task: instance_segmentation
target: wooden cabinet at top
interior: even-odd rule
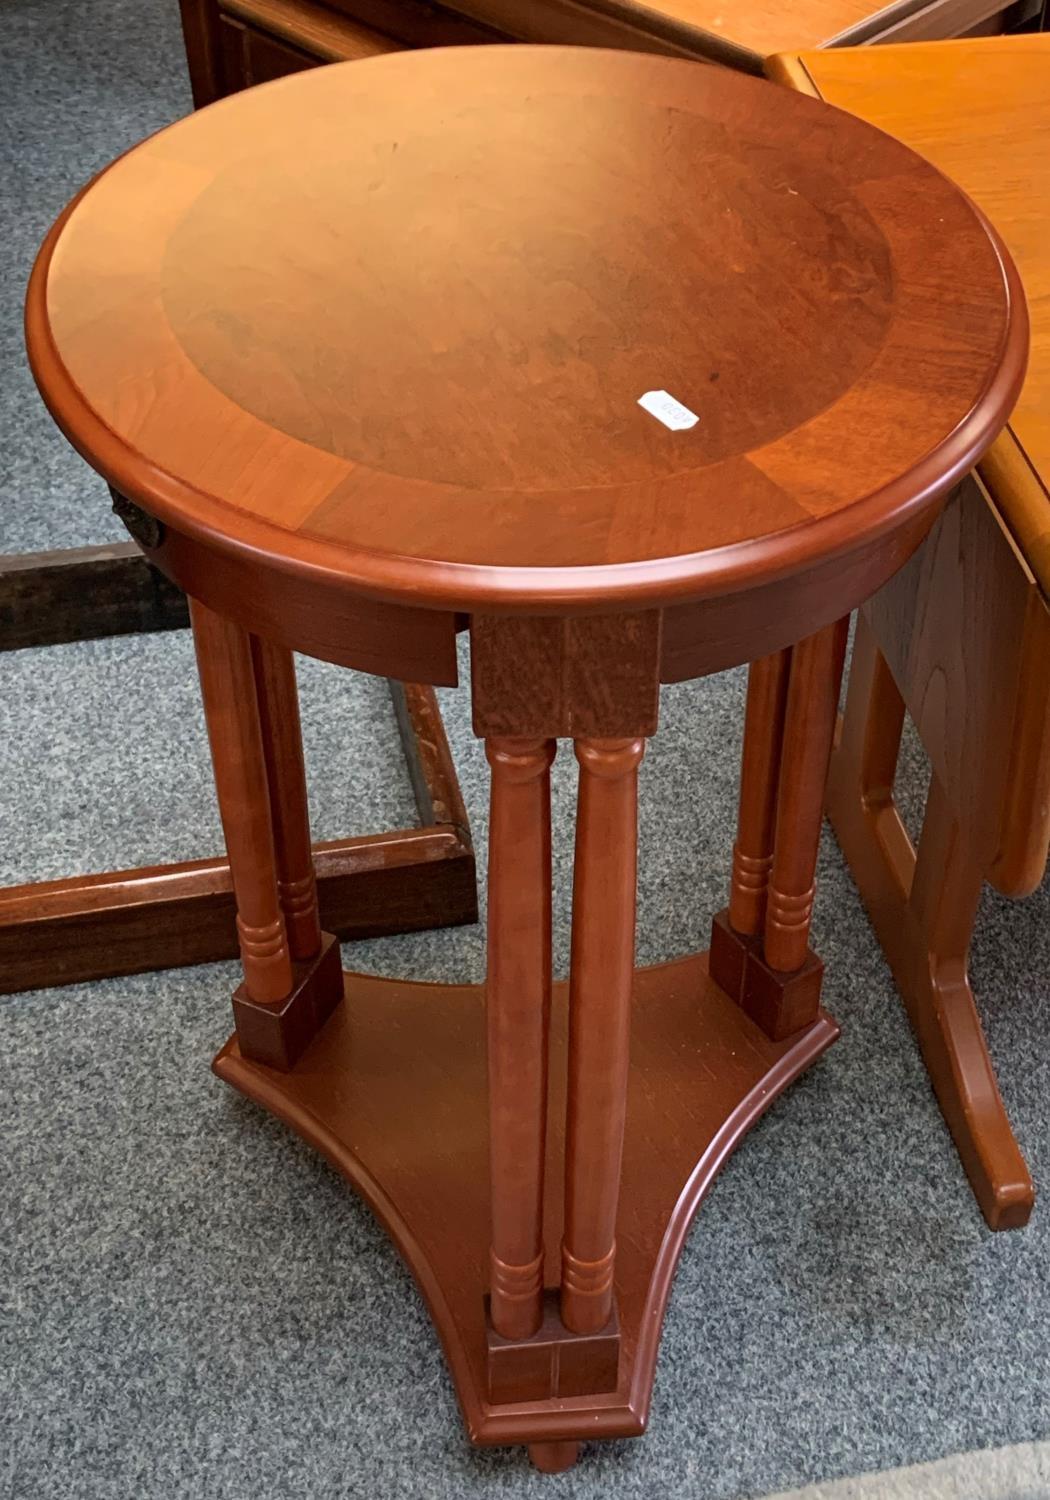
[[[389,0],[349,0],[328,4],[315,0],[179,0],[194,100],[198,107],[243,88],[326,62],[354,60],[409,48],[504,40],[497,32],[476,25],[442,7]]]
[[[895,0],[887,5],[874,0],[656,0],[452,0],[438,5],[425,0],[180,0],[195,104],[199,106],[244,87],[325,62],[362,58],[405,48],[507,41],[522,41],[621,47],[699,58],[758,72],[765,56],[780,50],[945,38],[1010,29],[1039,11],[1041,0]]]

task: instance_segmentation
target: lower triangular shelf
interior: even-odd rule
[[[622,1336],[619,1390],[608,1394],[493,1406],[487,1401],[484,1307],[488,1244],[488,1166],[483,988],[422,984],[347,974],[345,998],[291,1073],[280,1073],[242,1058],[233,1037],[213,1064],[219,1076],[283,1120],[327,1157],[371,1205],[414,1273],[442,1339],[470,1435],[478,1443],[514,1443],[638,1435],[646,1424],[665,1304],[688,1227],[716,1174],[740,1138],[768,1107],[838,1036],[838,1026],[827,1016],[785,1041],[773,1042],[708,978],[706,953],[636,972],[627,1121],[617,1245],[616,1289]],[[556,1285],[562,1217],[567,984],[555,985],[551,1033],[551,1082],[546,1209],[547,1283]]]

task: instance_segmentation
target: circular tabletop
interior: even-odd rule
[[[967,468],[1002,427],[1023,375],[1028,330],[1015,271],[972,203],[929,164],[881,132],[818,101],[715,67],[623,52],[513,46],[398,54],[306,72],[221,101],[153,137],[100,174],[56,224],[34,270],[27,311],[30,358],[46,401],[71,440],[113,484],[176,529],[307,574],[315,569],[373,597],[446,607],[650,604],[702,596],[778,576],[902,524]]]

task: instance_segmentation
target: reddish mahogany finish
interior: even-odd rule
[[[306,783],[294,663],[291,652],[253,636],[251,647],[273,820],[279,903],[283,913],[292,959],[303,960],[315,957],[321,944],[321,932],[310,833]]]
[[[395,54],[285,78],[221,102],[150,139],[104,173],[57,224],[38,264],[28,303],[31,360],[56,418],[95,465],[178,534],[151,554],[164,569],[169,548],[188,591],[205,587],[211,554],[274,572],[271,611],[278,615],[291,578],[313,579],[317,606],[332,609],[331,592],[452,609],[634,608],[758,588],[853,552],[927,507],[988,443],[1017,389],[1025,356],[1025,324],[1017,279],[971,204],[920,158],[865,124],[747,77],[663,58],[580,49],[503,47]],[[663,388],[700,417],[695,428],[670,432],[636,402]],[[155,370],[151,394],[121,378],[130,360]],[[844,582],[836,616],[854,603]],[[339,228],[353,225],[352,255]]]
[[[580,780],[573,897],[573,930],[571,964],[565,1227],[562,1249],[561,1314],[566,1327],[579,1334],[598,1333],[612,1317],[618,1203],[629,1066],[629,1033],[635,933],[637,858],[637,777],[645,746],[643,739],[619,741],[576,741]]]
[[[252,991],[216,1069],[322,1149],[376,1208],[417,1276],[444,1342],[472,1438],[529,1443],[539,1467],[564,1468],[582,1438],[638,1434],[645,1427],[663,1310],[687,1226],[738,1137],[837,1034],[819,1008],[820,964],[807,946],[822,795],[848,611],[900,567],[931,527],[943,494],[1001,426],[1023,372],[1027,326],[1014,270],[969,201],[915,156],[858,122],[758,82],[653,56],[517,47],[389,56],[285,80],[210,109],[134,150],[82,195],[48,237],[29,294],[32,363],[54,413],[92,462],[156,520],[149,555],[194,595],[205,697]],[[290,976],[285,924],[313,942],[311,899],[302,882],[306,814],[284,647],[399,677],[455,681],[455,632],[471,628],[474,724],[493,766],[488,1018],[479,990],[348,978],[350,1003],[333,1005],[328,944]],[[659,684],[763,656],[753,680],[733,913],[719,921],[711,958],[634,971],[638,765],[658,719]],[[549,764],[557,736],[573,738],[580,769],[571,977],[550,996]],[[639,399],[662,390],[680,404],[661,422]]]
[[[492,774],[488,919],[488,1050],[490,1159],[492,1184],[491,1315],[494,1329],[505,1338],[529,1339],[540,1328],[543,1296],[543,1202],[551,976],[551,873],[550,768],[556,749],[554,740],[492,739],[486,746]]]
[[[489,1208],[484,991],[481,987],[428,985],[347,974],[347,998],[294,1070],[284,1074],[245,1060],[234,1037],[213,1064],[218,1075],[278,1116],[325,1155],[371,1205],[412,1270],[442,1339],[470,1438],[486,1445],[639,1436],[646,1428],[663,1315],[681,1249],[697,1209],[735,1145],[784,1090],[835,1041],[839,1029],[828,1016],[784,1041],[773,1042],[708,978],[702,956],[636,972],[631,1013],[631,1064],[619,1218],[617,1296],[622,1343],[616,1385],[568,1395],[501,1401],[490,1398],[484,1290],[488,1270]],[[557,1283],[563,1219],[568,984],[553,986],[544,1225],[547,1282]]]
[[[541,1472],[551,1474],[561,1473],[574,1466],[579,1456],[580,1446],[578,1442],[567,1441],[550,1443],[534,1443],[529,1445],[529,1456],[534,1466]]]
[[[280,902],[266,758],[262,737],[250,638],[242,631],[194,600],[191,609],[203,702],[237,909],[237,924],[247,995],[257,1003],[276,1003],[288,997],[292,987],[291,957]]]
[[[847,618],[796,645],[792,653],[782,757],[774,855],[769,879],[763,955],[772,969],[789,972],[799,969],[806,960],[814,897],[821,809],[834,730],[848,631]]]
[[[734,846],[729,912],[730,925],[740,934],[756,937],[764,929],[769,875],[772,867],[780,763],[791,653],[785,650],[752,663],[749,675],[741,776],[737,837]]]

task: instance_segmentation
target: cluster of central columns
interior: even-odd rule
[[[491,791],[487,1006],[491,1173],[490,1321],[503,1339],[528,1340],[543,1324],[545,1249],[543,1217],[551,992],[551,884],[550,773],[556,750],[554,738],[486,735]],[[558,1290],[561,1322],[571,1334],[594,1335],[607,1327],[614,1309],[615,1238],[625,1123],[636,912],[638,771],[646,739],[572,737],[579,768],[570,980],[564,1222]],[[711,974],[736,1000],[744,999],[738,977],[750,955],[761,959],[766,978],[754,1016],[775,1037],[817,1019],[821,967],[808,950],[824,790],[849,623],[842,619],[798,644],[757,661],[750,672],[738,821],[727,923],[731,939],[712,955]],[[724,959],[726,973],[737,966],[732,983],[718,972]]]
[[[551,881],[550,769],[557,749],[554,739],[494,738],[485,741],[492,773],[489,886],[487,995],[492,1207],[490,1318],[496,1332],[508,1339],[527,1339],[539,1330],[543,1315],[545,1253],[543,1219],[551,985]],[[637,774],[646,743],[642,738],[574,741],[579,770],[571,961],[564,1234],[561,1250],[560,1309],[564,1327],[574,1334],[597,1333],[607,1326],[613,1311],[616,1227],[626,1105],[631,993],[634,965],[637,847]]]

